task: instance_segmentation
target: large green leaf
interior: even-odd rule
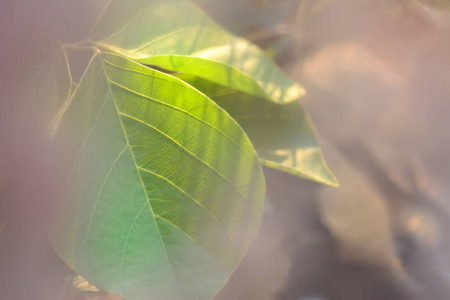
[[[299,103],[295,101],[304,94],[304,90],[285,75],[281,71],[258,47],[221,29],[196,7],[184,0],[170,0],[168,1],[135,1],[131,4],[126,1],[115,1],[106,7],[90,34],[90,39],[102,48],[118,53],[141,63],[161,68],[169,72],[174,72],[184,80],[195,78],[194,82],[189,82],[204,93],[205,85],[199,81],[206,82],[214,92],[207,94],[229,112],[244,128],[254,144],[264,164],[298,175],[332,185],[338,185],[336,180],[326,166],[319,148],[312,125]],[[220,94],[226,89],[225,95]],[[229,90],[235,94],[229,95]]]
[[[185,0],[137,0],[131,1],[117,0],[111,2],[105,9],[90,34],[89,39],[100,46],[119,53],[142,63],[153,65],[169,70],[198,76],[216,83],[279,103],[287,103],[295,100],[304,94],[304,89],[288,78],[273,61],[269,58],[256,46],[243,39],[226,32],[209,19],[202,11]]]
[[[224,283],[236,267],[257,231],[261,215],[264,195],[264,179],[258,159],[251,144],[239,125],[223,110],[207,97],[179,79],[151,69],[117,55],[100,53],[93,58],[78,86],[60,123],[55,141],[64,147],[64,161],[60,164],[68,173],[69,195],[59,207],[58,218],[50,229],[50,236],[55,249],[68,264],[95,285],[131,299],[210,299]]]
[[[248,135],[264,165],[333,186],[337,186],[338,182],[328,169],[317,141],[314,128],[309,118],[301,106],[299,101],[283,104],[275,103],[210,82],[195,76],[182,74],[173,74],[199,89],[223,108],[240,124]]]

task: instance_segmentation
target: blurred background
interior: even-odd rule
[[[266,169],[270,206],[266,209],[260,233],[241,265],[215,300],[445,300],[450,299],[450,204],[450,41],[450,1],[445,0],[193,0],[225,28],[258,44],[292,77],[306,87],[307,95],[300,99],[315,124],[326,159],[340,183],[340,188],[329,187]],[[73,42],[85,36],[106,1],[59,1],[55,0],[27,1],[3,0],[0,4],[1,60],[0,143],[0,289],[6,299],[121,299],[116,296],[99,292],[65,268],[47,244],[42,222],[58,193],[57,182],[49,178],[46,171],[54,167],[38,159],[37,153],[44,150],[40,140],[16,121],[13,91],[17,87],[22,69],[28,66],[28,58],[35,54],[32,49],[39,45],[38,33],[54,36],[64,42]]]
[[[306,87],[307,95],[300,100],[306,108],[316,126],[327,161],[340,182],[340,188],[320,186],[304,180],[301,185],[293,178],[267,170],[269,195],[273,208],[266,216],[261,233],[251,252],[217,299],[275,299],[279,300],[316,299],[362,300],[375,299],[450,299],[449,238],[447,232],[449,224],[450,135],[448,121],[450,114],[450,17],[447,12],[450,5],[448,1],[378,1],[372,0],[284,1],[228,1],[198,1],[226,27],[260,44],[295,79]],[[235,6],[240,6],[238,14],[231,12]]]

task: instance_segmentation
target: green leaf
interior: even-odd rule
[[[64,160],[60,164],[68,174],[68,195],[58,209],[58,218],[51,227],[49,235],[56,250],[69,265],[96,286],[131,299],[210,299],[224,283],[237,266],[256,233],[259,226],[264,196],[264,179],[258,159],[251,144],[239,125],[223,110],[207,97],[179,79],[146,67],[120,56],[100,53],[93,58],[78,86],[60,123],[55,141],[64,148]]]
[[[274,103],[257,97],[227,88],[194,76],[179,74],[173,74],[179,78],[192,85],[204,93],[230,114],[243,128],[252,142],[263,164],[292,174],[334,186],[338,186],[338,182],[328,168],[326,164],[317,141],[314,128],[309,118],[303,109],[299,101],[283,104]]]
[[[193,85],[203,92],[205,87],[197,84],[202,80],[209,83],[211,92],[207,94],[229,112],[240,124],[250,137],[265,165],[328,184],[337,185],[336,180],[326,166],[316,140],[312,124],[298,102],[294,101],[304,94],[304,90],[290,79],[256,46],[221,29],[194,6],[185,0],[171,0],[167,1],[136,1],[131,4],[127,1],[115,1],[106,7],[90,34],[90,39],[102,48],[118,53],[144,64],[158,67],[175,74],[184,80],[196,78]],[[235,95],[229,96],[230,91]]]
[[[304,94],[304,90],[285,75],[275,63],[263,53],[261,49],[245,40],[224,31],[213,22],[200,10],[185,0],[156,0],[152,1],[140,0],[131,1],[119,0],[110,2],[94,27],[89,38],[98,45],[109,50],[114,51],[144,64],[153,65],[172,71],[188,74],[195,75],[219,84],[279,103],[286,103],[294,101]]]

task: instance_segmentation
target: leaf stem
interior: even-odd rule
[[[86,39],[72,44],[63,44],[63,47],[67,49],[71,49],[82,50],[86,49],[87,50],[96,50],[97,48],[97,46],[93,45],[93,43],[89,40]]]

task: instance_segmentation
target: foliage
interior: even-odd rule
[[[107,4],[86,39],[70,44],[49,43],[43,53],[37,73],[24,91],[23,113],[37,120],[52,140],[52,147],[66,181],[66,195],[57,206],[56,220],[49,225],[49,235],[54,248],[67,264],[97,286],[131,299],[209,299],[217,292],[237,266],[257,232],[261,217],[265,187],[262,165],[331,185],[338,184],[325,165],[310,121],[297,100],[304,94],[303,88],[293,82],[256,46],[221,29],[200,10],[185,0],[156,1],[138,0],[133,1],[117,0]],[[75,79],[72,54],[81,52],[89,58],[89,62],[79,81]]]

